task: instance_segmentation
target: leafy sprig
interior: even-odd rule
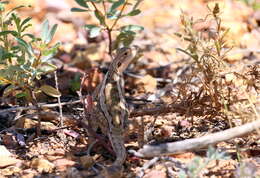
[[[104,31],[108,34],[109,44],[109,53],[112,57],[112,51],[118,48],[121,44],[125,46],[129,46],[135,38],[136,33],[145,29],[141,26],[135,25],[129,25],[123,26],[118,29],[116,29],[119,20],[125,17],[130,16],[135,16],[141,13],[141,11],[138,7],[142,0],[138,0],[133,4],[129,3],[129,0],[75,0],[80,7],[81,8],[72,8],[71,11],[76,12],[93,12],[94,15],[98,22],[98,25],[90,24],[85,25],[84,27],[89,30],[89,34],[91,38],[98,36],[100,32]],[[112,35],[113,30],[119,32],[113,44]],[[127,6],[131,6],[131,10],[126,12],[127,8],[128,9]],[[94,9],[95,10],[91,10],[91,8]]]

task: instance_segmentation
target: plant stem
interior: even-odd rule
[[[113,48],[112,47],[112,33],[113,29],[117,23],[121,16],[125,8],[128,3],[128,0],[126,0],[126,1],[123,5],[123,7],[122,7],[118,16],[114,22],[111,27],[108,27],[107,25],[106,30],[108,35],[109,43],[109,54],[113,60],[112,52]]]
[[[107,27],[106,30],[108,35],[109,45],[109,54],[113,60],[112,51],[112,29],[111,29]]]
[[[123,12],[125,8],[128,3],[128,0],[126,0],[126,1],[123,5],[122,10],[121,8],[120,12],[118,16],[111,27],[110,28],[111,32],[112,31],[114,27],[117,23]]]

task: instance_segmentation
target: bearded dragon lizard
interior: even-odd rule
[[[127,48],[125,47],[118,50],[116,55],[109,67],[108,71],[99,87],[98,87],[96,95],[98,95],[94,99],[96,103],[95,113],[97,113],[96,117],[92,119],[92,123],[95,119],[99,120],[95,123],[101,122],[103,129],[102,129],[108,137],[113,149],[115,153],[116,159],[110,167],[103,169],[98,177],[117,177],[117,178],[121,177],[122,172],[123,168],[123,164],[126,158],[126,150],[124,144],[124,128],[129,115],[127,104],[124,95],[124,87],[123,72],[133,60],[137,53],[138,49],[137,47]]]

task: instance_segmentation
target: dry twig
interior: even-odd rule
[[[144,147],[136,152],[132,150],[130,150],[130,152],[139,157],[154,157],[163,155],[167,155],[179,153],[197,149],[209,146],[210,145],[229,140],[236,137],[240,137],[244,135],[248,134],[254,131],[255,130],[260,128],[260,119],[257,120],[243,125],[222,131],[204,136],[197,138],[189,139],[181,141],[171,143],[167,143],[156,145],[144,145]]]

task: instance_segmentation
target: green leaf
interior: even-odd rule
[[[6,59],[4,58],[3,58],[5,51],[3,47],[1,45],[0,48],[0,63],[2,59]]]
[[[27,42],[20,38],[16,38],[16,40],[17,40],[19,45],[24,47],[25,51],[31,56],[33,55],[33,50],[30,44],[27,43]]]
[[[105,0],[86,0],[86,2],[90,2],[99,3]]]
[[[99,21],[100,25],[105,25],[105,18],[103,14],[98,10],[94,10],[96,11],[94,13],[96,17]]]
[[[15,23],[19,34],[21,33],[19,33],[21,29],[21,28],[20,24],[21,20],[16,14],[12,13],[11,15],[13,20],[14,20]]]
[[[92,38],[96,37],[100,34],[101,30],[101,28],[97,26],[93,25],[85,25],[85,29],[86,27],[89,31],[89,35],[91,39]]]
[[[138,7],[143,0],[136,0],[136,2],[133,7],[133,10],[138,8]]]
[[[133,10],[127,14],[125,15],[130,16],[135,16],[141,13],[142,12],[138,9],[135,9]]]
[[[140,31],[144,30],[144,27],[137,25],[129,25],[121,27],[121,31]]]
[[[41,59],[42,62],[45,62],[51,58],[56,54],[58,49],[60,45],[60,43],[56,43],[52,48],[44,50],[42,53],[43,57]]]
[[[56,70],[57,70],[57,66],[53,65],[54,64],[43,62],[45,63],[42,63],[40,67],[39,68],[38,70],[37,68],[37,73],[45,74],[48,73],[52,72]]]
[[[18,9],[25,7],[26,6],[20,5],[22,6],[18,6],[14,8],[5,15],[8,16],[13,12]]]
[[[7,59],[12,57],[16,57],[15,54],[4,51],[1,47],[0,49],[0,63],[1,61],[2,60]]]
[[[120,12],[118,10],[114,10],[114,11],[107,13],[107,18],[113,20],[118,18],[120,14]]]
[[[24,20],[23,20],[21,24],[20,23],[21,28],[33,18],[29,17],[27,18]]]
[[[74,92],[79,91],[81,83],[81,79],[79,78],[81,78],[79,74],[76,74],[72,80],[70,80],[69,85],[70,85],[70,89]]]
[[[23,32],[28,28],[32,26],[32,24],[28,24],[22,28],[21,31],[22,32]]]
[[[0,36],[4,35],[11,34],[16,37],[17,35],[18,37],[18,33],[15,31],[1,31],[0,34]]]
[[[86,2],[88,1],[82,0],[75,0],[77,4],[83,7],[88,8],[89,8],[89,7]]]
[[[49,30],[49,21],[47,20],[45,20],[41,26],[42,28],[41,35],[41,39],[45,42],[48,36]]]
[[[35,36],[33,34],[25,33],[27,34],[23,34],[22,37],[23,37],[27,36],[33,40],[36,40]]]
[[[125,0],[119,0],[115,2],[114,2],[111,7],[109,11],[109,13],[110,13],[114,11],[119,7],[125,3]]]
[[[78,8],[71,8],[71,12],[85,12],[89,10]]]
[[[120,33],[117,37],[114,45],[114,49],[118,48],[122,43],[123,45],[124,46],[129,46],[132,42],[133,41],[136,34],[135,32],[131,31],[124,31]]]
[[[52,40],[55,33],[57,29],[57,25],[58,26],[56,23],[55,25],[53,25],[48,35],[47,41],[46,42],[48,43]]]
[[[0,12],[3,12],[5,10],[4,6],[2,2],[0,2]]]
[[[61,93],[55,88],[49,85],[44,85],[40,87],[40,90],[44,92],[46,94],[53,97],[60,97],[61,95]]]
[[[51,29],[49,29],[49,21],[47,20],[45,20],[42,26],[43,31],[42,29],[41,37],[43,41],[44,42],[48,44],[53,38],[55,31],[56,33],[57,28],[57,24],[54,25],[54,27],[53,25]]]
[[[116,2],[118,0],[107,0],[107,2],[112,3]]]
[[[27,93],[26,92],[22,92],[15,95],[17,96],[14,97],[18,98],[22,98],[27,96]]]

